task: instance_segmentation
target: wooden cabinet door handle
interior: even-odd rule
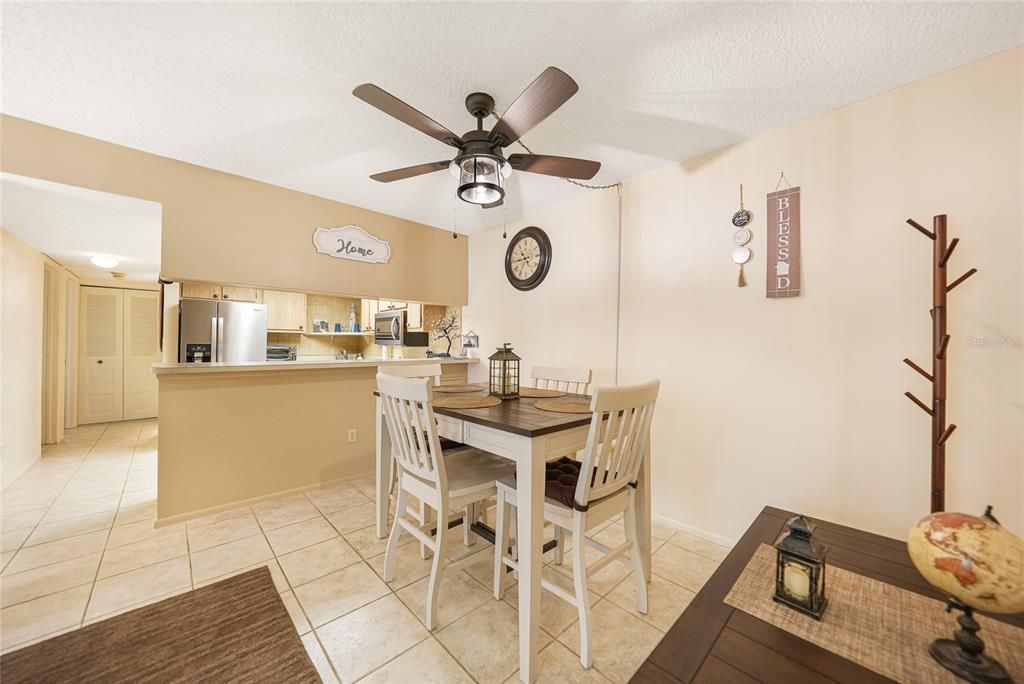
[[[97,361],[98,364],[102,364],[103,362],[103,360],[101,359]]]

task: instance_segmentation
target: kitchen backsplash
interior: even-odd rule
[[[447,350],[447,343],[444,339],[436,340],[430,324],[439,316],[455,314],[459,323],[458,333],[452,344],[451,354],[457,356],[461,347],[461,307],[450,307],[430,306],[424,308],[424,330],[430,334],[430,347],[407,347],[387,349],[373,343],[371,335],[357,336],[344,335],[334,336],[318,336],[287,333],[268,333],[268,343],[295,344],[298,356],[333,356],[343,349],[352,354],[361,353],[368,358],[424,358],[428,348],[435,353],[441,353]],[[320,295],[307,295],[307,330],[313,330],[312,319],[324,319],[328,321],[329,328],[332,332],[336,323],[341,323],[343,327],[348,327],[349,305],[355,303],[358,321],[360,310],[360,300]]]

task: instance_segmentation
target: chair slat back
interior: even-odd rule
[[[589,393],[592,376],[592,370],[588,368],[572,368],[535,366],[530,369],[535,388],[557,390],[563,391],[574,394],[585,394]]]
[[[645,384],[595,389],[591,403],[593,414],[575,495],[576,504],[582,505],[615,493],[636,480],[647,446],[647,440],[660,385],[660,381],[654,380]]]
[[[437,484],[439,489],[447,489],[447,483],[444,462],[432,406],[432,392],[429,379],[401,378],[379,372],[376,377],[384,414],[391,439],[394,457],[400,468],[423,480]]]
[[[378,372],[392,376],[406,378],[431,378],[433,386],[439,385],[442,372],[442,367],[440,363],[434,362],[435,363],[397,364],[385,364],[378,367]]]

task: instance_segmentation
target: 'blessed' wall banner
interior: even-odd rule
[[[800,270],[800,187],[794,187],[767,194],[767,233],[768,255],[766,273],[766,297],[771,298],[793,297],[800,294],[801,283]]]

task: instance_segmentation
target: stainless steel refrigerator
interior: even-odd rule
[[[185,363],[218,362],[246,362],[266,360],[267,329],[267,306],[263,304],[195,299],[182,299],[180,303],[179,322],[179,346],[178,361]]]

